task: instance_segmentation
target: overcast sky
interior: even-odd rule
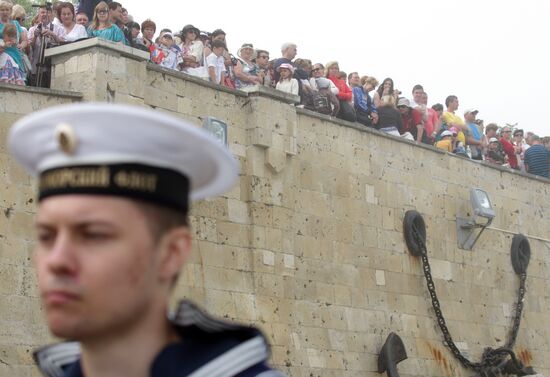
[[[501,126],[507,123],[519,123],[519,127],[543,136],[550,135],[550,97],[547,89],[550,83],[550,0],[483,0],[355,1],[347,0],[320,2],[279,0],[275,1],[204,1],[182,2],[163,0],[133,2],[121,0],[138,23],[149,17],[157,23],[157,31],[167,26],[175,32],[190,23],[204,31],[222,28],[227,34],[227,45],[234,54],[242,43],[253,43],[255,47],[268,50],[272,58],[279,57],[282,43],[292,41],[298,45],[298,56],[322,63],[337,59],[345,72],[358,71],[360,75],[374,76],[381,82],[386,77],[392,77],[397,88],[410,98],[412,87],[418,83],[422,84],[429,95],[429,104],[444,102],[447,95],[454,94],[459,97],[461,116],[466,108],[479,109],[478,118],[484,119],[485,123],[495,122]]]

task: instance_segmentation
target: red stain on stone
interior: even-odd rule
[[[531,365],[533,358],[531,352],[526,349],[522,349],[517,353],[518,357],[522,362],[524,365],[529,366]]]
[[[435,347],[430,344],[428,344],[429,349],[438,365],[443,369],[445,376],[446,377],[453,377],[453,373],[451,369],[451,366],[449,362],[441,350]]]

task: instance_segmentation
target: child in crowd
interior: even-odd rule
[[[226,46],[224,42],[220,40],[215,40],[211,42],[211,54],[207,57],[206,62],[208,68],[208,72],[210,81],[214,83],[223,85],[225,79],[226,71],[224,59],[223,54],[226,48]]]
[[[174,43],[174,39],[172,34],[166,31],[160,38],[158,47],[162,52],[164,56],[162,60],[159,64],[166,68],[173,69],[177,69],[177,56],[180,51],[178,47]]]
[[[506,155],[502,151],[499,140],[494,137],[489,140],[489,143],[487,148],[486,161],[490,162],[495,164],[502,165],[506,164]]]
[[[25,85],[26,77],[22,60],[18,50],[17,49],[17,30],[14,24],[9,23],[4,26],[3,33],[3,39],[0,39],[0,46],[2,46],[4,50],[0,55],[0,82],[21,85]]]
[[[294,71],[294,67],[290,64],[286,63],[282,63],[277,69],[280,75],[280,79],[276,86],[276,89],[284,92],[293,94],[298,96],[299,92],[299,85],[297,80],[292,77]]]
[[[452,153],[454,149],[453,144],[453,138],[455,138],[452,132],[448,130],[446,130],[441,133],[441,139],[434,144],[435,147],[442,150]]]

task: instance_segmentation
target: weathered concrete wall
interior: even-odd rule
[[[422,275],[421,262],[409,255],[403,242],[402,223],[405,210],[416,209],[423,214],[427,224],[429,253],[437,289],[453,337],[474,361],[479,359],[484,347],[504,345],[511,322],[518,283],[510,262],[511,233],[488,229],[472,251],[457,249],[455,216],[468,213],[468,188],[476,186],[488,191],[497,212],[493,227],[548,238],[550,227],[550,185],[546,181],[487,166],[304,111],[289,105],[294,98],[267,89],[251,93],[223,90],[202,81],[146,64],[144,57],[129,49],[94,40],[50,51],[54,65],[53,88],[82,93],[84,100],[134,103],[177,114],[199,125],[208,115],[228,122],[229,147],[241,164],[240,183],[226,195],[194,204],[192,220],[195,242],[193,258],[184,270],[175,297],[188,296],[218,315],[259,325],[273,343],[273,362],[292,376],[376,376],[378,353],[389,331],[397,332],[405,342],[409,358],[398,366],[402,376],[469,376],[474,373],[462,369],[443,345]],[[33,197],[32,183],[8,158],[3,140],[0,144],[0,163],[3,179],[0,194],[0,340],[0,376],[34,376],[29,350],[49,340],[42,319],[31,262]],[[550,295],[545,288],[549,280],[549,245],[533,239],[524,315],[516,349],[538,371],[550,375]],[[7,129],[20,115],[41,107],[79,98],[17,91],[0,86],[0,135],[4,141]],[[7,101],[14,95],[22,97],[21,101]]]

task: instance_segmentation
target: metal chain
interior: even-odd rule
[[[431,273],[431,269],[427,253],[427,249],[424,241],[415,225],[413,225],[413,237],[421,249],[421,255],[424,273],[428,290],[432,301],[432,305],[437,319],[437,322],[443,334],[446,345],[457,360],[466,368],[472,369],[478,372],[482,375],[486,375],[487,371],[503,363],[505,357],[510,355],[511,350],[515,343],[519,330],[525,292],[526,274],[525,272],[520,275],[520,285],[518,295],[518,299],[515,312],[515,316],[509,339],[505,346],[494,349],[489,347],[484,350],[481,362],[472,362],[462,354],[454,342],[445,321],[437,295],[434,282]]]

